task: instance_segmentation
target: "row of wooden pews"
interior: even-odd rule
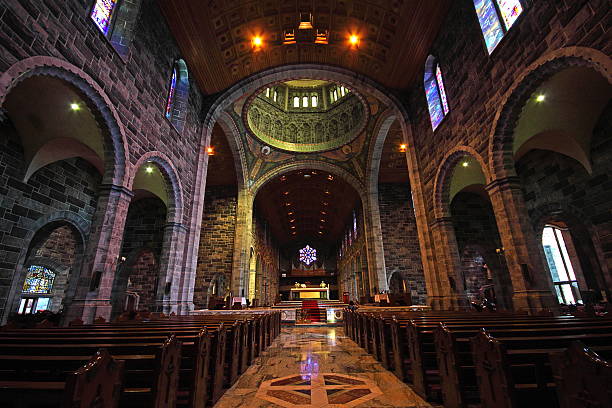
[[[399,378],[412,385],[413,389],[424,398],[451,408],[465,407],[508,408],[533,406],[573,408],[590,407],[612,407],[612,365],[605,360],[612,360],[612,318],[606,317],[541,316],[495,313],[386,311],[382,312],[345,310],[345,328],[347,335],[370,353]]]
[[[100,321],[92,325],[77,325],[63,328],[51,327],[40,327],[29,329],[17,329],[6,326],[0,332],[0,406],[14,408],[55,407],[139,407],[170,408],[178,406],[201,408],[215,403],[280,332],[280,312],[254,314],[240,312],[233,314],[193,316],[153,317],[137,321],[125,321],[118,323],[107,323]]]

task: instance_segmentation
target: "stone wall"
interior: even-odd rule
[[[0,315],[4,310],[22,251],[28,251],[29,241],[36,229],[45,225],[37,225],[46,216],[54,216],[65,217],[66,212],[89,223],[96,208],[96,195],[101,178],[97,170],[87,162],[79,158],[72,158],[49,164],[34,173],[27,183],[23,182],[26,170],[24,154],[19,137],[8,120],[0,127]],[[63,251],[57,239],[49,241],[47,238],[53,231],[43,231],[32,245],[43,245],[39,256],[55,259],[68,267],[75,258],[67,252],[67,242]]]
[[[104,90],[121,123],[128,149],[126,168],[135,164],[142,155],[150,151],[158,151],[166,156],[181,177],[184,210],[182,223],[189,226],[198,153],[200,149],[200,130],[199,117],[202,107],[202,96],[192,78],[185,124],[180,134],[164,116],[167,92],[174,61],[182,56],[154,0],[143,0],[136,20],[125,26],[120,35],[134,37],[127,48],[114,47],[120,39],[116,38],[107,39],[89,17],[92,0],[68,0],[57,2],[30,0],[6,0],[0,6],[0,72],[4,72],[17,63],[32,57],[49,57],[60,70],[90,76],[99,88]],[[6,134],[6,115],[2,112],[2,143],[0,164],[0,219],[3,219],[0,234],[0,315],[2,314],[19,252],[26,244],[23,240],[37,220],[59,210],[74,212],[90,223],[97,200],[96,187],[100,180],[80,159],[72,159],[53,164],[42,170],[26,184],[22,183],[24,163],[16,137],[8,140]],[[125,2],[131,13],[120,13],[121,18],[132,19],[137,1],[131,0]],[[107,150],[106,164],[110,163],[113,152]],[[93,112],[101,119],[101,112]],[[183,253],[182,247],[176,250]]]
[[[254,255],[259,259],[257,282],[256,287],[257,288],[256,297],[261,304],[272,304],[276,303],[279,289],[280,270],[279,255],[279,248],[272,236],[269,227],[263,219],[255,213],[253,219],[252,237],[255,251]]]
[[[197,273],[194,291],[194,303],[197,307],[207,307],[207,297],[209,284],[215,275],[220,274],[226,275],[226,282],[231,282],[236,222],[237,198],[237,191],[235,186],[209,186],[206,191],[198,256]]]
[[[378,187],[379,207],[387,282],[394,273],[398,272],[409,286],[414,304],[425,304],[426,296],[426,286],[421,257],[415,216],[412,204],[410,185],[404,184],[381,183]]]

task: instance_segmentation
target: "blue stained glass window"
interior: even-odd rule
[[[492,0],[474,0],[474,4],[480,25],[489,54],[491,54],[504,36],[504,32],[495,6]]]
[[[22,291],[25,293],[46,294],[50,293],[55,279],[55,273],[45,267],[36,265],[33,265],[29,267],[23,287]]]
[[[166,114],[166,118],[171,119],[172,117],[172,112],[175,94],[178,77],[177,67],[174,67],[173,70],[167,102],[165,116]]]
[[[425,87],[426,95],[430,116],[432,127],[435,130],[438,126],[444,117],[444,115],[439,93],[435,78],[432,74],[429,79],[425,81]]]
[[[307,244],[304,248],[299,250],[299,260],[307,265],[309,265],[317,260],[317,258],[316,249],[312,248],[308,245]]]
[[[111,26],[111,21],[113,12],[117,4],[117,0],[96,0],[91,12],[90,16],[91,18],[102,32],[107,35]]]
[[[518,18],[523,11],[523,8],[521,4],[520,0],[496,0],[507,31],[509,30]]]
[[[442,73],[439,65],[437,63],[436,68],[436,80],[438,87],[445,115],[449,113],[449,109],[448,102],[444,86]]]

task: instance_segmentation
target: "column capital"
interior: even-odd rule
[[[430,222],[430,227],[433,228],[439,228],[443,227],[452,226],[453,221],[451,217],[439,217]]]
[[[134,195],[134,193],[126,187],[113,184],[101,184],[99,188],[99,191],[100,195],[104,194],[108,194],[109,195],[113,193],[127,196],[131,199]]]
[[[520,178],[517,176],[510,176],[508,177],[501,178],[494,180],[485,186],[485,190],[490,193],[492,191],[498,189],[520,189]]]
[[[175,222],[168,222],[163,226],[164,230],[177,230],[181,232],[187,232],[187,228],[184,224]]]

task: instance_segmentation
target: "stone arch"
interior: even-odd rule
[[[73,275],[64,293],[64,302],[69,302],[76,290],[77,284],[80,277],[78,274],[81,269],[86,241],[91,225],[89,221],[74,213],[67,211],[60,211],[40,217],[36,220],[31,230],[28,231],[25,240],[26,244],[20,253],[18,262],[17,262],[6,304],[7,306],[2,321],[5,322],[9,314],[16,308],[18,299],[17,292],[19,285],[23,283],[26,274],[25,265],[36,257],[32,257],[32,250],[35,238],[43,234],[52,232],[54,229],[62,225],[68,225],[75,233],[77,240],[76,257],[72,268],[77,274]]]
[[[148,152],[141,156],[131,170],[127,186],[128,189],[132,189],[137,170],[147,162],[155,163],[160,169],[166,183],[166,187],[171,198],[168,208],[168,222],[182,223],[183,219],[183,191],[182,184],[178,175],[178,171],[169,157],[163,153],[158,151]]]
[[[84,100],[95,117],[97,122],[103,130],[105,157],[103,183],[123,186],[127,178],[129,150],[123,124],[117,111],[101,86],[89,75],[77,67],[63,60],[54,57],[44,56],[37,56],[22,60],[14,64],[0,76],[0,106],[3,106],[8,95],[18,84],[29,78],[39,76],[48,76],[58,78],[72,85],[84,96]]]
[[[437,171],[434,184],[434,211],[435,217],[439,219],[450,216],[450,183],[455,167],[462,158],[468,156],[475,160],[480,165],[480,169],[485,177],[486,184],[489,184],[492,180],[486,164],[481,155],[474,149],[468,146],[457,146],[447,153]]]
[[[514,131],[526,102],[539,85],[555,74],[567,68],[576,67],[586,67],[591,68],[599,73],[612,84],[612,59],[598,50],[584,47],[568,47],[558,49],[542,56],[523,71],[504,95],[494,119],[489,138],[489,173],[494,175],[496,179],[516,176],[514,165],[513,149]]]

